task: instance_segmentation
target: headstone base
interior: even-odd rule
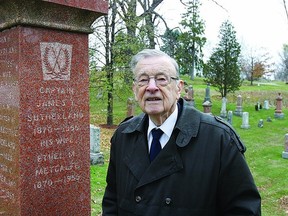
[[[103,165],[104,163],[104,157],[103,153],[99,152],[100,153],[91,153],[90,151],[90,164],[92,165],[96,165],[100,164],[98,165]]]
[[[284,117],[284,113],[274,113],[274,117],[277,119],[283,119]]]
[[[287,159],[288,159],[288,152],[283,151],[282,154],[282,158]]]
[[[244,129],[249,129],[250,127],[250,125],[241,125],[241,128]]]
[[[220,115],[221,118],[227,118],[227,112],[221,112]]]
[[[241,116],[242,118],[243,112],[242,110],[236,110],[232,113],[237,116]]]

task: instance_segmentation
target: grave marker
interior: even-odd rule
[[[241,128],[244,129],[249,129],[250,128],[249,121],[249,113],[247,112],[243,112],[242,117],[242,123]]]
[[[274,113],[274,117],[278,119],[283,119],[284,117],[284,113],[282,111],[282,106],[283,106],[282,102],[283,98],[282,99],[281,93],[278,93],[278,95],[276,99],[276,108]]]
[[[211,110],[212,104],[210,101],[206,101],[202,104],[203,108],[203,112],[208,114],[212,114]]]
[[[95,125],[90,124],[90,164],[93,165],[99,164],[102,165],[104,164],[104,157],[103,153],[100,152],[100,128],[95,126]]]
[[[285,133],[285,138],[284,151],[282,153],[282,157],[286,159],[288,159],[288,132],[286,135]]]
[[[269,108],[269,101],[267,100],[264,101],[263,109],[268,110]]]
[[[203,104],[204,103],[207,101],[210,101],[208,102],[212,103],[210,97],[210,84],[207,84],[207,86],[205,90],[205,96]]]
[[[264,124],[264,123],[263,119],[260,119],[258,123],[258,127],[261,128],[263,128]]]
[[[135,106],[134,99],[132,98],[128,98],[127,101],[127,112],[126,117],[134,116],[135,110]]]
[[[55,0],[28,0],[24,1],[14,0],[2,0],[0,18],[0,161],[0,215],[26,216],[31,215],[91,215],[90,196],[89,123],[89,102],[88,51],[88,34],[93,31],[89,28],[95,19],[108,11],[108,2],[101,0],[77,1]]]
[[[189,85],[188,88],[185,88],[185,93],[184,98],[187,102],[193,106],[195,106],[194,97],[194,93],[193,86],[191,85]]]
[[[236,110],[234,111],[234,115],[238,116],[242,116],[243,112],[242,104],[243,100],[242,102],[242,96],[240,95],[237,96],[237,101]]]
[[[232,122],[233,115],[233,111],[229,110],[228,113],[227,120],[230,125],[232,125],[232,124],[233,120]]]
[[[220,117],[225,118],[227,117],[227,110],[226,109],[227,105],[227,101],[226,97],[223,97],[222,100],[221,110],[220,113]]]

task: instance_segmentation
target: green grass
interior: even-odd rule
[[[101,212],[101,206],[102,198],[103,196],[106,183],[106,173],[108,165],[107,161],[104,165],[97,165],[91,166],[91,207],[92,205],[91,215],[96,216],[94,215],[99,215]],[[109,152],[104,153],[106,156],[107,158],[107,153]]]
[[[247,148],[245,155],[250,168],[258,188],[262,197],[262,216],[283,216],[288,215],[288,174],[287,170],[288,164],[288,159],[282,159],[282,151],[284,150],[285,134],[288,133],[288,124],[287,120],[288,116],[288,85],[280,82],[269,82],[257,84],[255,81],[252,87],[249,82],[244,82],[239,91],[228,95],[228,99],[227,110],[235,111],[237,97],[240,93],[243,99],[243,112],[249,112],[249,119],[250,129],[241,129],[242,118],[237,116],[233,116],[232,125],[238,133],[245,144]],[[91,185],[92,207],[92,215],[99,215],[101,212],[101,202],[104,191],[107,166],[108,166],[109,148],[103,148],[106,162],[103,166],[91,166]],[[96,99],[97,89],[93,88],[90,95],[91,111],[91,123],[98,124],[106,124],[106,104],[105,99]],[[118,124],[126,117],[126,100],[133,95],[130,90],[125,90],[123,95],[114,98],[114,123]],[[264,100],[269,100],[270,103],[275,106],[275,100],[280,91],[283,98],[283,107],[284,119],[274,119],[274,106],[267,110],[255,111],[255,104],[259,101],[263,104]],[[206,85],[201,78],[196,78],[193,82],[187,77],[183,77],[187,84],[193,85],[196,108],[203,111],[202,105],[205,95],[205,91]],[[211,87],[210,92],[212,103],[212,113],[219,116],[221,108],[221,99],[220,94]],[[257,126],[260,119],[264,119],[264,127],[260,128]],[[286,208],[280,205],[286,197]],[[268,117],[272,117],[272,122],[267,122]],[[136,106],[136,113],[141,111]]]

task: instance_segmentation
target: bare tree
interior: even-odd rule
[[[128,63],[131,55],[138,51],[140,48],[138,36],[144,33],[147,42],[148,40],[148,47],[153,48],[155,47],[155,23],[159,15],[155,11],[155,10],[163,0],[153,0],[151,3],[150,0],[110,0],[108,15],[103,18],[98,20],[94,25],[97,31],[94,31],[97,39],[94,44],[94,47],[90,47],[91,54],[95,54],[91,57],[102,63],[103,67],[100,70],[105,71],[106,77],[105,87],[103,87],[107,93],[107,125],[113,125],[113,101],[115,93],[114,84],[114,71],[124,70],[121,67],[127,72]],[[140,10],[139,5],[143,11],[139,14],[135,13]],[[129,80],[125,75],[124,80]]]
[[[268,52],[262,49],[252,49],[251,48],[249,53],[245,53],[243,52],[239,62],[240,63],[241,71],[246,75],[246,79],[250,81],[250,85],[253,85],[254,80],[258,79],[270,73],[274,73],[274,63],[270,61],[272,59]]]
[[[286,4],[286,0],[283,0],[283,4],[285,11],[287,19],[288,22],[288,12]]]

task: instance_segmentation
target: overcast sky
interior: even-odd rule
[[[217,44],[220,26],[225,20],[229,19],[235,28],[238,40],[242,47],[248,47],[249,50],[256,50],[260,48],[263,48],[273,56],[275,61],[279,60],[279,53],[281,53],[283,44],[288,43],[288,22],[283,4],[283,0],[216,0],[223,8],[217,5],[211,0],[202,0],[202,6],[200,7],[201,17],[205,22],[206,30],[205,35],[208,40],[206,44],[206,52],[212,49]],[[164,14],[170,28],[177,27],[181,19],[181,15],[184,11],[184,6],[181,5],[178,0],[167,0],[160,6],[159,13]]]

